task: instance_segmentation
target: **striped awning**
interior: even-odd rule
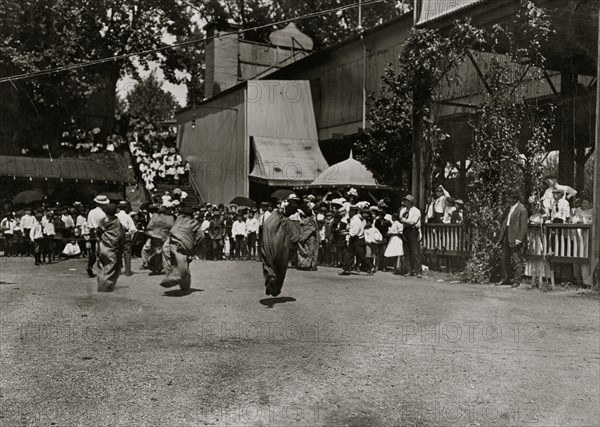
[[[39,180],[64,180],[88,182],[109,183],[129,183],[128,179],[96,162],[82,159],[67,159],[61,158],[57,159],[9,156],[0,156],[0,177],[29,178]]]
[[[272,186],[288,186],[292,187],[309,184],[329,166],[320,150],[317,140],[293,139],[266,137],[252,137],[255,162],[249,175],[250,180]]]
[[[470,7],[478,3],[484,2],[485,0],[420,0],[417,4],[417,25],[444,17],[466,8]]]

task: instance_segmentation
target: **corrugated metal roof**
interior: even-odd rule
[[[9,156],[0,156],[0,176],[40,179],[54,179],[75,180],[114,183],[128,183],[129,181],[117,173],[104,167],[96,162],[79,159],[52,159],[27,157]]]
[[[418,22],[415,24],[419,25],[442,18],[446,16],[451,15],[480,3],[483,3],[488,0],[420,0],[420,9],[418,12]]]
[[[266,137],[254,137],[255,160],[253,169],[249,176],[252,180],[274,186],[300,186],[309,184],[328,167],[327,163],[320,150],[317,140],[293,139]]]

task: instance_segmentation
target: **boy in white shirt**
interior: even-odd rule
[[[247,236],[246,236],[248,251],[248,255],[251,257],[256,258],[256,245],[257,237],[259,229],[259,221],[255,212],[251,210],[246,221],[246,226]]]
[[[549,206],[551,222],[555,223],[567,223],[570,219],[570,207],[569,203],[564,196],[564,190],[560,189],[554,189],[552,193],[553,197],[553,201]]]
[[[35,220],[31,226],[29,238],[33,243],[33,248],[35,263],[36,267],[42,264],[41,258],[41,254],[43,243],[43,228],[40,222],[44,216],[40,213],[35,215]]]
[[[241,213],[236,214],[236,221],[232,225],[232,235],[235,242],[235,254],[236,260],[240,258],[244,243],[245,238],[247,234],[246,224],[243,220]]]

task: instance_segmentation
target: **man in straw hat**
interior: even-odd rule
[[[128,213],[129,207],[129,203],[126,201],[119,201],[117,216],[123,227],[125,234],[123,257],[123,263],[126,277],[132,275],[131,269],[132,247],[132,241],[137,230],[135,223],[132,218]]]
[[[88,262],[86,271],[90,277],[96,277],[93,271],[93,267],[96,263],[97,259],[97,250],[98,243],[96,236],[100,223],[106,216],[104,209],[109,203],[108,197],[104,195],[97,195],[94,202],[97,206],[88,213],[87,225],[90,236],[89,242],[91,247],[88,258]]]
[[[406,251],[409,259],[410,271],[410,275],[418,278],[422,278],[422,260],[420,242],[421,212],[415,205],[415,201],[413,195],[406,195],[402,202],[403,207],[400,212],[400,221],[403,225],[403,233],[405,240]]]
[[[520,286],[524,270],[524,260],[528,227],[528,216],[527,211],[523,204],[519,202],[520,194],[518,191],[511,191],[508,196],[508,201],[511,206],[505,210],[501,226],[499,243],[502,248],[502,281],[495,285],[512,285],[512,287],[516,287]]]
[[[169,288],[179,285],[181,290],[187,293],[191,288],[191,276],[189,268],[189,264],[200,247],[200,243],[204,239],[204,235],[197,220],[193,218],[193,209],[190,207],[183,207],[181,211],[169,233],[169,235],[162,248],[163,266],[167,275],[160,283],[161,287]]]
[[[347,233],[347,250],[345,250],[343,270],[339,275],[342,275],[346,276],[351,274],[352,265],[355,257],[363,266],[366,266],[369,275],[373,275],[375,273],[375,269],[372,263],[365,255],[364,223],[360,214],[358,206],[352,205],[349,210],[349,215],[350,219],[348,224]]]
[[[111,292],[113,291],[121,271],[121,260],[125,236],[123,228],[117,216],[117,207],[111,203],[106,206],[105,211],[106,217],[101,220],[97,229],[98,237],[98,251],[97,255],[98,261],[98,274],[97,278],[98,288],[98,292]]]

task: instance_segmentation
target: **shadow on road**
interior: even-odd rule
[[[282,304],[288,302],[295,302],[296,300],[295,298],[291,297],[278,297],[274,298],[269,298],[261,299],[259,302],[263,305],[264,305],[268,308],[273,308],[274,305],[278,304]]]
[[[186,291],[178,289],[163,292],[163,296],[172,297],[182,297],[190,295],[196,292],[201,292],[205,290],[201,289],[198,289],[192,288]]]

